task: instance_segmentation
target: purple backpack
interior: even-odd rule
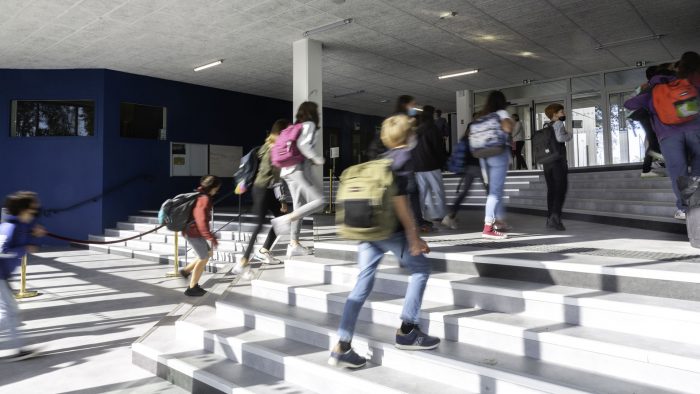
[[[271,148],[271,159],[273,166],[280,168],[294,166],[303,162],[304,161],[304,157],[297,147],[297,141],[303,128],[302,122],[290,126],[283,130],[277,138],[275,143]]]

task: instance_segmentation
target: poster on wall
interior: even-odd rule
[[[210,145],[209,146],[209,168],[210,174],[220,177],[232,177],[234,173],[238,168],[242,155],[242,146]]]
[[[171,142],[170,147],[170,176],[202,176],[208,174],[209,170],[208,153],[208,145],[204,144],[194,144]]]

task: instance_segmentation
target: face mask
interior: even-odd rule
[[[416,116],[417,112],[418,111],[414,108],[409,108],[407,111],[407,115],[410,116]]]
[[[558,119],[563,122],[566,120],[566,116],[562,116]]]

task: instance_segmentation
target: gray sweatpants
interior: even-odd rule
[[[18,349],[22,346],[22,341],[19,335],[18,328],[20,324],[19,310],[15,298],[8,281],[6,280],[0,279],[0,333],[4,334],[7,329],[9,336],[9,340],[7,340],[7,345],[2,347],[3,350]]]
[[[308,160],[300,166],[299,169],[283,177],[289,189],[293,202],[293,212],[287,215],[292,220],[291,225],[291,240],[298,241],[303,218],[319,211],[324,207],[325,203],[322,191],[322,185],[315,185],[314,178],[311,173],[311,164]]]

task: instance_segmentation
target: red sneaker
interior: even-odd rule
[[[495,229],[494,225],[490,224],[484,224],[484,229],[482,234],[482,238],[491,239],[506,239],[508,235],[501,232],[500,232]]]

